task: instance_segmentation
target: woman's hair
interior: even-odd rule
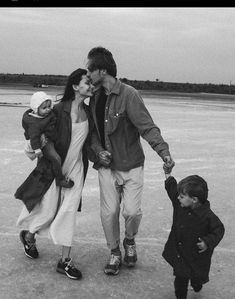
[[[92,49],[91,49],[88,54],[88,58],[91,62],[89,66],[89,71],[93,71],[97,69],[101,70],[102,69],[106,70],[108,74],[114,77],[116,77],[117,73],[117,69],[116,64],[113,57],[111,52],[108,50],[102,47],[96,47]]]
[[[208,194],[208,187],[206,181],[201,177],[197,175],[190,175],[192,176],[188,176],[180,181],[177,186],[178,193],[185,194],[186,194],[191,197],[197,197],[199,201],[199,202],[203,204],[207,200]]]
[[[61,101],[68,101],[75,98],[75,92],[73,88],[73,85],[78,85],[80,82],[82,78],[82,76],[87,74],[87,70],[79,68],[71,73],[68,78],[67,81],[64,92],[63,96],[61,99]]]

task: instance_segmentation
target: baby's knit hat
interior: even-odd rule
[[[37,114],[38,110],[38,108],[44,101],[49,100],[51,101],[51,108],[53,104],[53,100],[51,96],[46,94],[45,92],[39,91],[40,92],[35,92],[32,96],[30,100],[30,106],[33,111]]]

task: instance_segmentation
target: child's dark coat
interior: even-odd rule
[[[224,226],[220,220],[211,210],[209,201],[206,202],[198,208],[194,209],[186,208],[182,208],[178,200],[177,185],[175,178],[171,176],[165,182],[165,187],[169,197],[171,199],[173,206],[173,222],[170,234],[162,255],[165,259],[174,269],[174,275],[184,277],[190,278],[194,277],[203,284],[209,281],[209,273],[213,251],[223,237],[224,233]],[[199,254],[199,249],[196,244],[198,241],[199,236],[205,242],[208,248],[205,252]]]
[[[23,115],[22,121],[22,125],[25,131],[24,133],[26,140],[30,139],[31,145],[31,146],[33,150],[41,148],[41,135],[44,133],[46,137],[48,137],[51,141],[55,142],[57,140],[56,123],[56,117],[54,111],[51,111],[49,115],[46,117],[42,118],[38,118],[30,115],[29,113],[32,112],[32,109],[28,109]]]

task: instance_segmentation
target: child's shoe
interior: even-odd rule
[[[65,179],[65,178],[61,180],[58,180],[56,184],[58,185],[56,186],[60,186],[64,188],[72,188],[74,186],[74,182],[70,179]]]
[[[202,284],[198,284],[200,283],[196,284],[192,284],[192,287],[195,292],[200,292],[200,291],[202,288],[203,287]]]

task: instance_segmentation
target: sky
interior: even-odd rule
[[[90,49],[97,46],[102,46],[111,51],[117,65],[117,77],[133,80],[142,80],[187,83],[235,84],[235,8],[231,7],[169,7],[66,7],[0,7],[0,34],[1,38],[0,57],[0,73],[12,73],[69,75],[74,69],[86,67],[87,55]]]

